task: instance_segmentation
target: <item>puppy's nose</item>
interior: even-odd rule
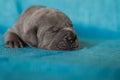
[[[73,31],[68,31],[67,36],[65,37],[67,44],[68,42],[69,47],[73,47],[71,46],[76,42],[74,41],[78,38],[77,37]]]
[[[65,40],[67,44],[70,49],[78,48],[79,46],[79,42],[77,36],[73,30],[74,29],[68,28],[64,28],[64,32],[67,33],[65,37]]]
[[[70,44],[71,44],[75,41],[76,37],[76,35],[74,33],[69,31],[65,39],[66,39],[66,41]]]

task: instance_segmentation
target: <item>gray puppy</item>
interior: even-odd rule
[[[66,50],[71,49],[78,48],[79,44],[78,39],[72,27],[72,24],[70,20],[65,14],[58,10],[46,7],[40,6],[32,6],[28,8],[20,15],[20,16],[14,25],[9,29],[7,31],[4,36],[5,44],[6,42],[6,47],[11,48],[18,48],[26,46],[24,45],[26,44],[32,47],[48,49],[53,50]]]

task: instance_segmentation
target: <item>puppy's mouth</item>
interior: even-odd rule
[[[55,41],[54,39],[50,47],[51,49],[60,50],[69,50],[74,49],[79,47],[79,44],[78,39],[75,33],[71,30],[63,30],[57,34],[55,38]]]

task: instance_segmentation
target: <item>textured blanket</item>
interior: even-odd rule
[[[120,80],[120,8],[119,3],[120,5],[120,0],[58,0],[6,0],[0,0],[0,80]],[[32,5],[43,5],[61,10],[69,16],[73,23],[75,31],[76,31],[79,38],[81,47],[79,49],[66,51],[45,50],[28,47],[15,49],[6,48],[4,43],[3,36],[5,31],[10,27],[11,27],[22,11],[26,8]]]

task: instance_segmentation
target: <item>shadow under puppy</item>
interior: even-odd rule
[[[32,6],[23,11],[23,12],[17,20],[15,24],[10,28],[7,31],[4,36],[5,44],[6,42],[6,47],[11,48],[19,48],[24,47],[24,44],[26,44],[32,47],[47,49],[54,50],[63,50],[74,49],[79,47],[79,44],[78,39],[72,27],[72,23],[68,17],[62,12],[56,9],[48,8],[49,7],[37,6]]]

